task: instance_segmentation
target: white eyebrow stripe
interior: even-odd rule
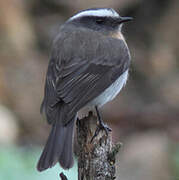
[[[92,16],[107,17],[119,17],[119,14],[114,11],[115,10],[105,9],[99,9],[95,10],[91,10],[83,11],[71,17],[69,20],[73,20],[78,18],[81,17],[88,16]]]

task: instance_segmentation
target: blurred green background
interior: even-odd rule
[[[62,171],[58,165],[51,169],[41,173],[37,172],[36,167],[37,162],[50,129],[46,122],[39,112],[40,105],[43,97],[43,92],[45,77],[52,41],[56,35],[61,24],[76,12],[83,9],[94,7],[112,7],[122,16],[130,16],[134,17],[133,22],[125,24],[123,28],[123,32],[131,52],[132,62],[129,79],[125,88],[114,101],[109,103],[102,108],[103,116],[105,120],[113,130],[113,138],[114,142],[120,141],[124,144],[119,155],[119,166],[117,168],[117,179],[128,180],[179,180],[179,174],[179,66],[179,43],[178,39],[179,29],[179,0],[173,0],[72,0],[0,0],[0,180],[33,179],[60,179],[58,174]],[[77,165],[72,170],[63,172],[71,179],[77,179]]]

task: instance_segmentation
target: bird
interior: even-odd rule
[[[99,114],[98,108],[115,98],[122,88],[126,83],[131,60],[131,56],[126,42],[121,30],[124,23],[133,19],[130,17],[122,17],[113,8],[90,8],[79,12],[71,17],[62,25],[61,25],[58,33],[53,42],[50,59],[47,71],[44,92],[44,98],[41,107],[41,112],[45,114],[48,122],[51,126],[51,130],[47,141],[37,165],[37,170],[42,171],[52,167],[58,162],[63,169],[70,169],[73,165],[73,150],[72,146],[73,142],[74,127],[78,112],[85,107],[95,107],[98,117],[100,128],[103,128],[107,133],[110,129],[102,121]]]

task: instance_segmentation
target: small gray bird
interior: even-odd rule
[[[99,126],[107,132],[109,128],[103,124],[99,115],[98,108],[114,98],[120,91],[127,81],[130,62],[130,53],[121,31],[123,23],[131,20],[133,18],[127,17],[121,17],[117,12],[110,8],[96,8],[81,11],[69,19],[62,25],[58,34],[54,41],[46,77],[44,99],[40,110],[45,113],[48,123],[52,125],[51,131],[44,149],[39,160],[37,167],[38,171],[42,171],[53,166],[58,162],[65,169],[70,169],[73,165],[73,152],[72,148],[74,124],[80,109],[88,106],[92,106],[96,108],[99,121]]]

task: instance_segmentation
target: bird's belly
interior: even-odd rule
[[[127,80],[128,76],[128,70],[126,70],[115,82],[102,93],[97,97],[90,102],[87,106],[93,106],[98,105],[96,106],[101,106],[115,98],[115,97],[120,91],[125,84]]]

